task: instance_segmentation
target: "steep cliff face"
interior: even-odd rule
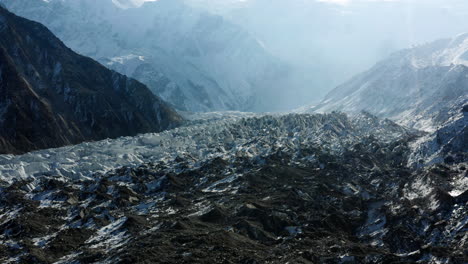
[[[161,100],[155,96],[142,84],[110,70],[89,58],[78,55],[68,48],[45,27],[40,24],[21,18],[0,7],[0,153],[19,153],[37,149],[55,147],[91,140],[133,135],[146,132],[157,132],[175,126],[181,122],[181,117]]]

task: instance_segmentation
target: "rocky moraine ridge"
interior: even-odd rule
[[[418,150],[413,144],[426,135],[364,113],[349,117],[343,114],[331,114],[239,117],[194,122],[183,127],[157,134],[149,134],[30,153],[23,156],[1,156],[0,233],[0,262],[6,263],[315,263],[467,263],[468,250],[468,191],[467,160],[462,153],[451,152],[439,163],[422,167],[408,163]],[[101,168],[89,168],[80,161],[91,160],[96,151],[101,161]],[[27,171],[23,176],[14,175],[13,169]],[[112,167],[116,168],[106,172],[91,172]],[[176,144],[176,137],[184,140]]]

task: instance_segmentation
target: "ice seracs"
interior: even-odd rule
[[[364,113],[351,117],[339,113],[323,114],[260,115],[232,113],[224,117],[219,113],[193,115],[186,126],[160,133],[143,135],[33,152],[20,156],[0,156],[0,261],[12,263],[24,260],[41,260],[56,263],[85,262],[92,258],[94,262],[113,263],[123,260],[175,263],[181,258],[193,261],[219,259],[254,259],[264,262],[280,259],[298,262],[302,259],[331,261],[336,264],[343,260],[369,264],[384,260],[416,263],[428,260],[464,263],[464,251],[468,242],[466,194],[459,194],[466,186],[461,184],[466,176],[466,163],[441,164],[420,168],[407,167],[406,162],[412,150],[410,145],[419,135],[417,131],[404,128],[392,122]],[[11,173],[24,171],[25,178]]]
[[[321,148],[328,147],[330,151],[341,152],[351,142],[363,136],[373,133],[384,141],[390,141],[397,138],[410,135],[410,131],[390,123],[380,122],[369,115],[361,116],[351,119],[342,114],[318,115],[299,115],[259,116],[246,114],[242,115],[233,113],[220,119],[214,114],[207,114],[196,116],[190,125],[155,134],[145,134],[133,137],[125,137],[113,140],[108,140],[28,153],[20,156],[0,155],[0,175],[2,180],[10,182],[16,179],[25,179],[43,174],[52,175],[59,175],[76,179],[89,177],[96,172],[104,173],[115,168],[123,166],[138,166],[143,163],[161,161],[171,163],[179,157],[195,157],[194,161],[189,162],[190,166],[198,166],[196,160],[205,160],[220,157],[227,159],[238,157],[245,157],[251,159],[258,159],[277,149],[286,148],[293,152],[301,153],[302,144],[312,144]],[[314,160],[313,157],[302,157],[306,159]]]

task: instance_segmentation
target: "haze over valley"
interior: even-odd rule
[[[461,0],[150,0],[0,0],[0,263],[46,263],[69,264],[104,263],[373,263],[468,263],[468,3]]]

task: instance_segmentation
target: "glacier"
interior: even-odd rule
[[[147,261],[173,263],[181,259],[190,263],[223,258],[269,261],[284,259],[299,261],[303,259],[340,263],[343,259],[358,263],[377,263],[384,260],[397,260],[410,263],[441,262],[463,263],[463,254],[468,244],[466,196],[466,162],[433,164],[419,169],[406,166],[414,149],[410,146],[426,135],[419,131],[402,127],[387,119],[380,119],[365,112],[349,116],[341,113],[319,114],[264,114],[228,112],[202,113],[185,113],[189,121],[185,126],[159,133],[85,143],[73,146],[37,151],[18,156],[0,155],[0,231],[0,260],[5,263],[45,261],[52,263],[86,263],[90,260],[101,263],[136,262]],[[280,252],[272,256],[270,249]]]
[[[202,161],[220,157],[228,160],[235,157],[242,156],[253,158],[264,156],[276,149],[290,148],[295,152],[300,153],[302,145],[306,144],[335,151],[343,151],[346,145],[362,136],[378,132],[383,139],[392,140],[410,132],[393,124],[378,121],[365,115],[356,117],[359,126],[355,127],[349,119],[344,114],[316,115],[298,115],[278,114],[274,116],[250,113],[232,112],[215,112],[209,113],[187,115],[191,120],[188,125],[159,133],[144,134],[133,137],[124,137],[117,139],[110,139],[94,142],[88,142],[76,145],[30,152],[23,155],[0,155],[0,179],[7,182],[43,175],[55,175],[68,177],[75,179],[91,177],[95,173],[105,173],[113,169],[124,166],[135,167],[147,162],[164,162],[171,163],[179,157],[189,157],[194,160],[191,166],[195,166]],[[365,127],[370,121],[373,126]]]

